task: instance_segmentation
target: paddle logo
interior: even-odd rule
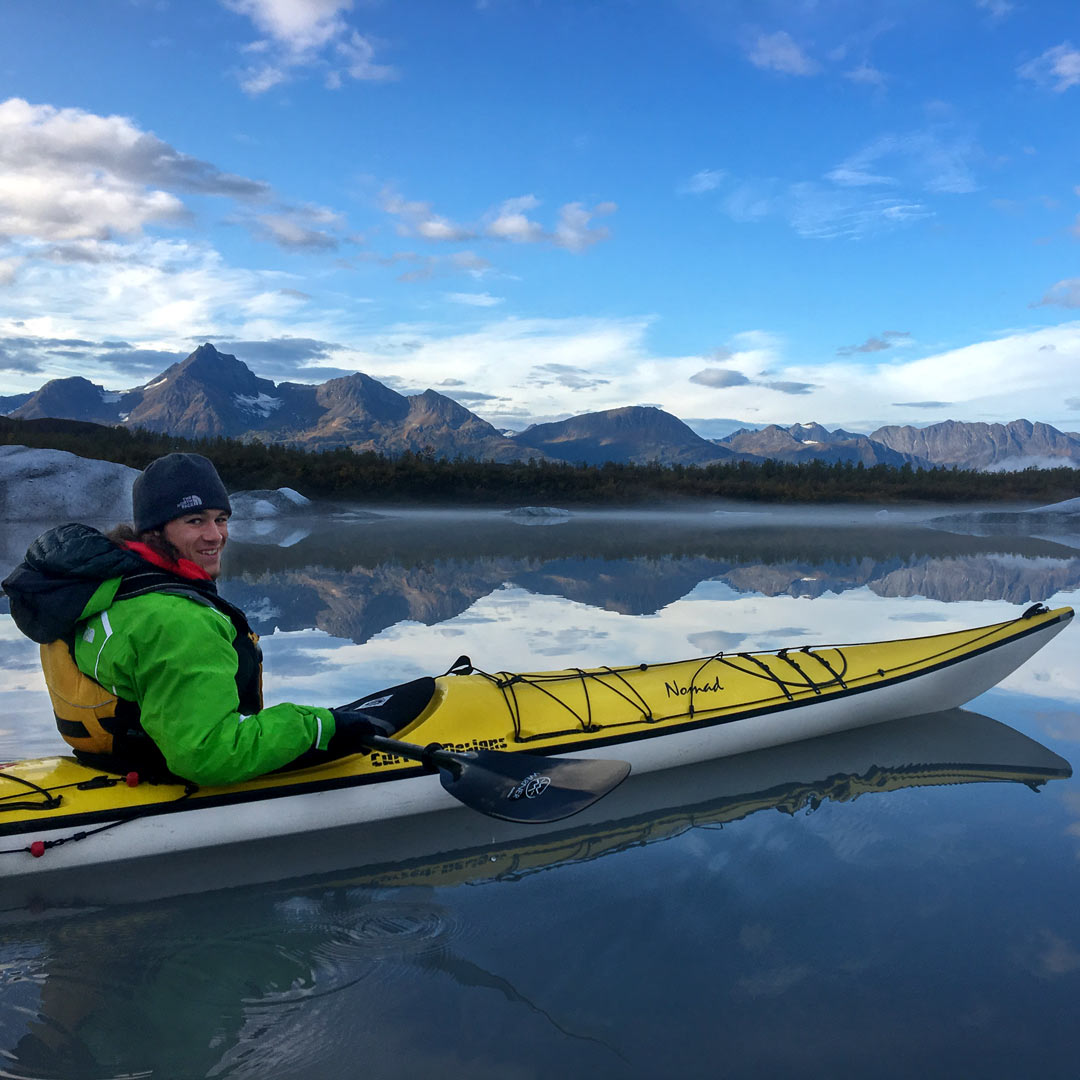
[[[550,778],[537,772],[533,772],[522,780],[508,793],[507,798],[513,800],[518,800],[524,797],[531,799],[535,798],[542,794],[550,784]]]

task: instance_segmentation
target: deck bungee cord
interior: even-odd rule
[[[58,789],[48,789],[22,777],[4,773],[0,766],[0,779],[5,779],[22,785],[43,797],[42,802],[18,802],[14,803],[5,801],[15,798],[25,792],[21,791],[5,796],[0,796],[0,812],[5,811],[51,809],[60,805],[63,797],[54,795],[53,791]]]
[[[0,780],[7,780],[22,784],[43,796],[43,802],[9,803],[15,795],[0,796],[0,812],[22,810],[50,810],[59,808],[63,803],[63,795],[55,793],[72,788],[83,791],[112,787],[122,784],[132,788],[143,782],[155,783],[157,781],[144,781],[136,774],[130,772],[122,776],[101,774],[84,781],[68,783],[45,788],[21,777],[8,774],[0,765]],[[95,828],[79,830],[66,836],[44,840],[35,840],[22,847],[0,849],[0,855],[28,853],[36,858],[40,858],[48,851],[70,842],[77,842],[148,815],[160,812],[157,806],[150,805],[141,813],[131,813]],[[189,798],[199,790],[197,785],[185,782],[183,792],[174,801],[181,802]]]
[[[848,689],[843,677],[849,665],[841,647],[830,646],[840,660],[840,672],[826,659],[805,645],[801,650],[819,662],[830,673],[827,681],[815,682],[802,667],[789,656],[789,649],[727,654],[720,652],[701,658],[686,688],[687,707],[682,711],[657,713],[638,689],[626,677],[634,673],[658,672],[696,662],[679,661],[649,665],[645,663],[621,668],[573,669],[560,673],[526,674],[502,672],[490,673],[469,664],[467,671],[452,673],[476,675],[489,681],[502,692],[514,730],[513,741],[525,743],[554,736],[614,730],[642,723],[657,724],[717,711],[713,708],[699,709],[694,702],[707,692],[696,685],[711,663],[716,663],[751,677],[765,680],[775,685],[788,701],[795,700],[792,691],[811,690],[816,694],[833,686]],[[532,688],[575,719],[575,727],[525,734],[522,725],[523,705],[516,690],[519,686]],[[590,691],[591,687],[611,692],[638,711],[631,719],[604,723],[596,721],[593,716],[603,708]],[[556,693],[551,686],[581,685],[584,701],[584,715]],[[801,678],[798,682],[785,679],[765,663],[761,656],[776,657],[792,666]],[[732,657],[756,665],[764,674],[735,663]],[[764,704],[772,699],[762,698],[748,704]],[[607,679],[617,680],[617,685]]]

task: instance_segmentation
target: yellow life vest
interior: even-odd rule
[[[138,705],[119,698],[78,668],[68,642],[62,638],[40,646],[40,659],[58,728],[62,736],[75,750],[85,754],[112,755],[116,749],[116,736],[122,736],[133,730],[141,731]]]

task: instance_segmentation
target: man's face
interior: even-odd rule
[[[229,516],[228,512],[218,509],[205,509],[186,514],[167,523],[162,532],[164,538],[176,548],[181,557],[188,559],[203,569],[213,578],[219,577],[221,552],[227,540]]]

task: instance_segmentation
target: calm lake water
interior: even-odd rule
[[[630,781],[587,814],[537,832],[516,831],[462,809],[419,831],[406,823],[109,874],[113,901],[80,907],[67,895],[0,912],[0,1077],[81,1078],[595,1077],[1076,1076],[1080,985],[1080,788],[1069,766],[1080,754],[1080,631],[1073,625],[1006,682],[960,710]],[[736,510],[722,513],[581,514],[561,523],[529,528],[493,511],[459,516],[408,512],[363,522],[307,519],[263,531],[236,526],[221,591],[245,609],[264,639],[267,699],[334,705],[417,675],[442,673],[463,652],[485,670],[522,670],[674,659],[714,652],[906,637],[1008,619],[1035,601],[1075,605],[1080,597],[1080,551],[1074,537],[946,534],[924,526],[925,512]],[[0,760],[53,753],[59,746],[33,647],[17,631],[0,603]],[[0,536],[5,573],[39,529],[20,524]]]

